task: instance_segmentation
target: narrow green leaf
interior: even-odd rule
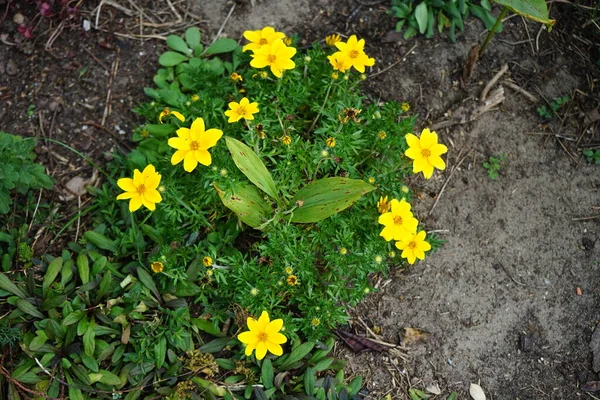
[[[99,372],[97,372],[103,376],[100,378],[100,382],[111,386],[120,386],[122,382],[121,383],[121,379],[118,376],[111,372],[106,370],[99,370]]]
[[[237,167],[250,181],[274,199],[277,199],[277,187],[271,175],[264,164],[252,149],[245,144],[231,137],[225,137],[227,146]]]
[[[102,234],[98,232],[92,231],[86,231],[83,236],[86,240],[92,243],[101,249],[110,251],[114,253],[114,254],[118,254],[119,250],[115,243],[107,238]]]
[[[90,356],[89,355],[85,353],[81,353],[80,356],[83,363],[87,368],[93,372],[98,372],[99,367],[97,362],[95,358]]]
[[[447,400],[456,400],[457,398],[457,394],[456,392],[452,392],[447,398]]]
[[[84,311],[78,310],[72,312],[66,316],[62,322],[63,327],[64,326],[68,326],[73,324],[79,321],[86,315]]]
[[[278,369],[283,370],[287,369],[295,363],[301,360],[310,353],[314,346],[315,342],[307,342],[301,344],[293,349],[289,355],[281,364]]]
[[[154,282],[152,276],[141,266],[137,268],[138,277],[140,281],[145,286],[154,294],[157,299],[157,300],[161,300],[160,292],[158,290],[155,283]]]
[[[241,221],[254,228],[258,228],[266,219],[267,215],[272,214],[272,210],[267,201],[266,202],[255,186],[245,183],[240,183],[236,184],[231,192],[227,193],[221,189],[215,182],[214,187],[224,205],[235,213],[239,217]]]
[[[274,387],[273,382],[274,374],[272,364],[270,359],[264,359],[261,370],[261,381],[265,389],[269,389],[273,387]]]
[[[162,367],[165,361],[167,346],[167,342],[165,336],[163,335],[155,345],[154,349],[156,368],[158,369]]]
[[[362,377],[358,376],[351,381],[349,385],[350,390],[350,395],[352,396],[356,396],[362,387]]]
[[[18,299],[16,302],[16,306],[23,312],[36,318],[42,319],[46,318],[44,316],[34,305],[27,301],[23,299]]]
[[[159,64],[166,67],[171,67],[179,64],[184,61],[188,60],[188,57],[178,53],[170,51],[168,51],[164,53],[159,57]]]
[[[5,275],[1,273],[0,274],[0,289],[13,294],[21,298],[21,299],[25,299],[27,297],[25,293],[20,289]]]
[[[84,350],[85,354],[92,357],[94,355],[96,342],[95,341],[95,332],[94,328],[95,324],[92,320],[88,326],[86,331],[83,336],[83,340]]]
[[[188,46],[184,40],[180,37],[176,35],[168,35],[166,39],[166,43],[168,47],[187,56],[188,55],[192,53],[192,51]]]
[[[29,349],[32,351],[36,351],[40,349],[47,341],[48,340],[48,336],[46,334],[43,330],[40,330],[36,332],[36,337],[34,337],[31,341],[29,345]]]
[[[199,29],[195,27],[189,27],[185,32],[185,40],[188,46],[193,49],[198,45],[200,44],[201,38],[201,34]]]
[[[219,54],[234,51],[238,46],[236,41],[230,38],[221,38],[216,41],[206,49],[206,54]]]
[[[190,322],[194,325],[199,329],[213,336],[220,337],[224,336],[223,335],[218,327],[216,326],[211,322],[207,320],[199,318],[191,318]]]
[[[312,368],[308,367],[307,367],[304,373],[304,388],[307,395],[312,396],[314,392],[315,383],[315,379],[314,374]]]
[[[45,298],[48,290],[50,286],[54,281],[58,275],[61,270],[63,265],[63,261],[62,257],[57,257],[49,264],[43,279],[42,286],[42,297]]]
[[[428,18],[428,11],[427,4],[424,0],[416,7],[415,12],[415,16],[419,29],[420,34],[424,34],[427,28]]]
[[[78,255],[77,260],[77,266],[80,278],[83,284],[87,284],[89,281],[89,276],[90,272],[89,267],[89,260],[86,254],[82,253]]]

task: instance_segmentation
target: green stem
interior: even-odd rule
[[[313,122],[310,127],[307,131],[309,134],[317,123],[322,114],[322,110],[323,110],[328,100],[334,80],[331,80],[327,89],[326,95],[322,106],[321,107],[317,116],[313,121]]]
[[[483,54],[489,43],[491,39],[495,33],[501,22],[504,17],[509,10],[507,7],[504,7],[497,19],[491,30],[489,31],[487,36],[479,52],[479,56],[480,58]]]

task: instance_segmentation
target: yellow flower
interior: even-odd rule
[[[438,144],[438,137],[435,131],[431,133],[428,128],[424,128],[419,138],[410,133],[405,136],[409,148],[403,153],[409,158],[413,160],[413,173],[423,172],[424,178],[429,179],[432,175],[435,167],[443,171],[446,167],[445,163],[440,156],[448,151],[447,147],[442,144]]]
[[[370,177],[369,176],[368,181],[370,184],[374,184],[376,180],[374,177]]]
[[[339,76],[338,72],[333,72],[331,75],[332,79],[336,80],[337,78],[338,80]]]
[[[243,77],[237,73],[235,72],[233,72],[230,77],[232,81],[236,82],[239,81],[243,81]]]
[[[401,109],[405,112],[409,111],[410,110],[410,106],[409,103],[405,102],[404,101],[401,105]]]
[[[330,137],[326,139],[325,143],[327,147],[332,148],[336,146],[336,142],[335,138],[331,137]]]
[[[381,196],[377,204],[377,208],[379,213],[382,214],[389,212],[391,205],[391,204],[388,200],[388,196],[385,196],[385,198]]]
[[[357,118],[359,113],[363,110],[359,109],[351,108],[345,108],[342,113],[342,114],[338,115],[340,122],[344,124],[348,122],[349,119],[355,120],[353,121],[359,123],[360,121],[361,120]]]
[[[176,111],[172,111],[167,107],[165,107],[161,113],[159,115],[159,121],[162,125],[163,121],[163,118],[166,116],[172,115],[178,119],[182,122],[183,122],[185,121],[185,117],[180,113]]]
[[[277,356],[281,356],[283,352],[281,344],[286,343],[287,339],[283,334],[279,333],[283,327],[283,319],[276,319],[271,322],[267,312],[264,310],[258,320],[250,317],[247,320],[248,331],[238,334],[238,340],[246,345],[245,355],[250,356],[256,349],[256,358],[261,361],[268,351]]]
[[[289,275],[286,280],[286,281],[288,284],[289,285],[294,286],[298,284],[298,280],[297,276],[293,275]]]
[[[341,248],[339,252],[340,252],[341,255],[345,255],[347,254],[347,250],[344,246],[343,248]]]
[[[248,50],[255,51],[261,48],[266,45],[269,45],[275,42],[285,38],[285,34],[281,32],[276,32],[273,27],[267,26],[261,30],[251,31],[245,31],[243,34],[244,37],[251,42],[243,47],[244,52]]]
[[[314,327],[316,327],[320,325],[320,319],[315,317],[311,321],[311,325]]]
[[[266,135],[265,130],[264,132],[264,127],[262,124],[258,124],[257,126],[256,124],[255,130],[257,133],[260,139],[265,139]]]
[[[425,231],[421,231],[417,233],[415,232],[401,240],[396,242],[395,246],[402,251],[401,257],[406,258],[409,264],[413,265],[416,259],[423,260],[425,257],[425,252],[431,250],[431,246],[426,240],[425,242],[426,233]]]
[[[173,166],[183,161],[185,171],[190,172],[194,170],[198,163],[208,166],[212,163],[212,159],[208,149],[214,146],[224,133],[218,129],[210,129],[206,130],[203,118],[196,118],[189,129],[181,127],[177,131],[178,137],[173,137],[168,140],[168,145],[177,150],[170,159]]]
[[[382,256],[379,256],[379,255],[375,257],[375,261],[378,265],[379,264],[383,262],[383,260]]]
[[[204,266],[209,267],[213,265],[213,259],[211,257],[207,256],[206,255],[203,259],[203,262]]]
[[[164,270],[164,266],[162,262],[161,262],[156,261],[152,263],[151,266],[152,271],[156,273],[160,273]]]
[[[386,212],[379,216],[378,221],[381,224],[385,226],[380,234],[386,241],[395,240],[402,240],[407,237],[416,232],[418,223],[417,219],[413,217],[410,204],[404,201],[399,201],[393,198],[390,203],[391,208],[390,212]]]
[[[251,287],[250,293],[252,296],[256,296],[258,293],[258,289],[257,289],[253,287],[252,289]]]
[[[341,56],[349,66],[347,68],[354,67],[358,72],[365,73],[365,66],[373,66],[375,62],[375,58],[369,58],[364,51],[365,40],[363,39],[357,40],[356,35],[351,35],[347,43],[340,42],[335,44],[339,51],[335,54],[341,53]]]
[[[285,268],[285,272],[287,275],[291,275],[291,274],[293,270],[291,267],[287,267]]]
[[[409,188],[405,185],[404,184],[401,188],[401,191],[406,194],[409,193]]]
[[[229,110],[225,111],[225,115],[229,117],[228,123],[233,123],[238,121],[243,118],[247,120],[253,120],[254,118],[253,114],[258,113],[259,111],[257,102],[249,102],[248,98],[244,97],[240,101],[239,103],[235,102],[231,102],[228,104]]]
[[[191,101],[195,102],[199,101],[200,98],[199,95],[195,94],[194,93],[191,97]]]
[[[281,140],[284,145],[290,145],[291,143],[291,137],[288,135],[284,135],[286,136],[283,136]]]
[[[262,47],[254,51],[250,65],[255,68],[263,68],[269,66],[271,71],[276,77],[281,78],[284,70],[290,70],[294,68],[296,64],[290,59],[295,55],[297,50],[292,47],[287,47],[280,39],[271,44]]]
[[[287,46],[289,46],[293,43],[293,39],[290,37],[284,37],[283,39],[283,43]]]
[[[335,33],[325,37],[325,42],[328,46],[335,47],[335,44],[341,41],[341,37],[339,34]]]
[[[386,132],[384,131],[379,131],[378,134],[379,139],[384,140],[387,136]]]
[[[150,210],[154,211],[157,203],[162,202],[162,197],[157,189],[160,183],[161,175],[156,171],[154,166],[150,164],[141,172],[137,169],[134,170],[133,179],[129,178],[122,178],[117,181],[117,185],[126,192],[117,196],[117,200],[130,199],[129,207],[129,211],[133,212],[137,210],[143,205]]]
[[[343,73],[344,72],[352,66],[350,64],[341,52],[337,52],[332,55],[328,56],[331,65],[333,66],[334,70],[338,71]]]

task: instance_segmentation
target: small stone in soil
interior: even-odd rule
[[[18,70],[18,68],[14,60],[10,58],[6,64],[6,72],[9,76],[13,76],[17,74]]]
[[[592,250],[593,249],[595,245],[595,241],[588,237],[583,237],[582,240],[582,244],[584,249],[588,251]]]
[[[526,353],[532,352],[533,351],[535,347],[535,343],[533,339],[530,336],[523,334],[520,335],[519,344],[520,350]]]

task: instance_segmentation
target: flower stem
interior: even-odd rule
[[[310,133],[318,121],[322,114],[322,110],[323,110],[328,100],[334,80],[331,80],[328,86],[325,98],[322,106],[321,107],[317,116],[313,121],[310,127],[307,131],[307,133]]]
[[[508,11],[509,9],[506,7],[504,7],[497,19],[491,30],[489,31],[483,44],[479,52],[479,57],[481,57],[482,56],[490,41],[500,24],[502,20]]]

